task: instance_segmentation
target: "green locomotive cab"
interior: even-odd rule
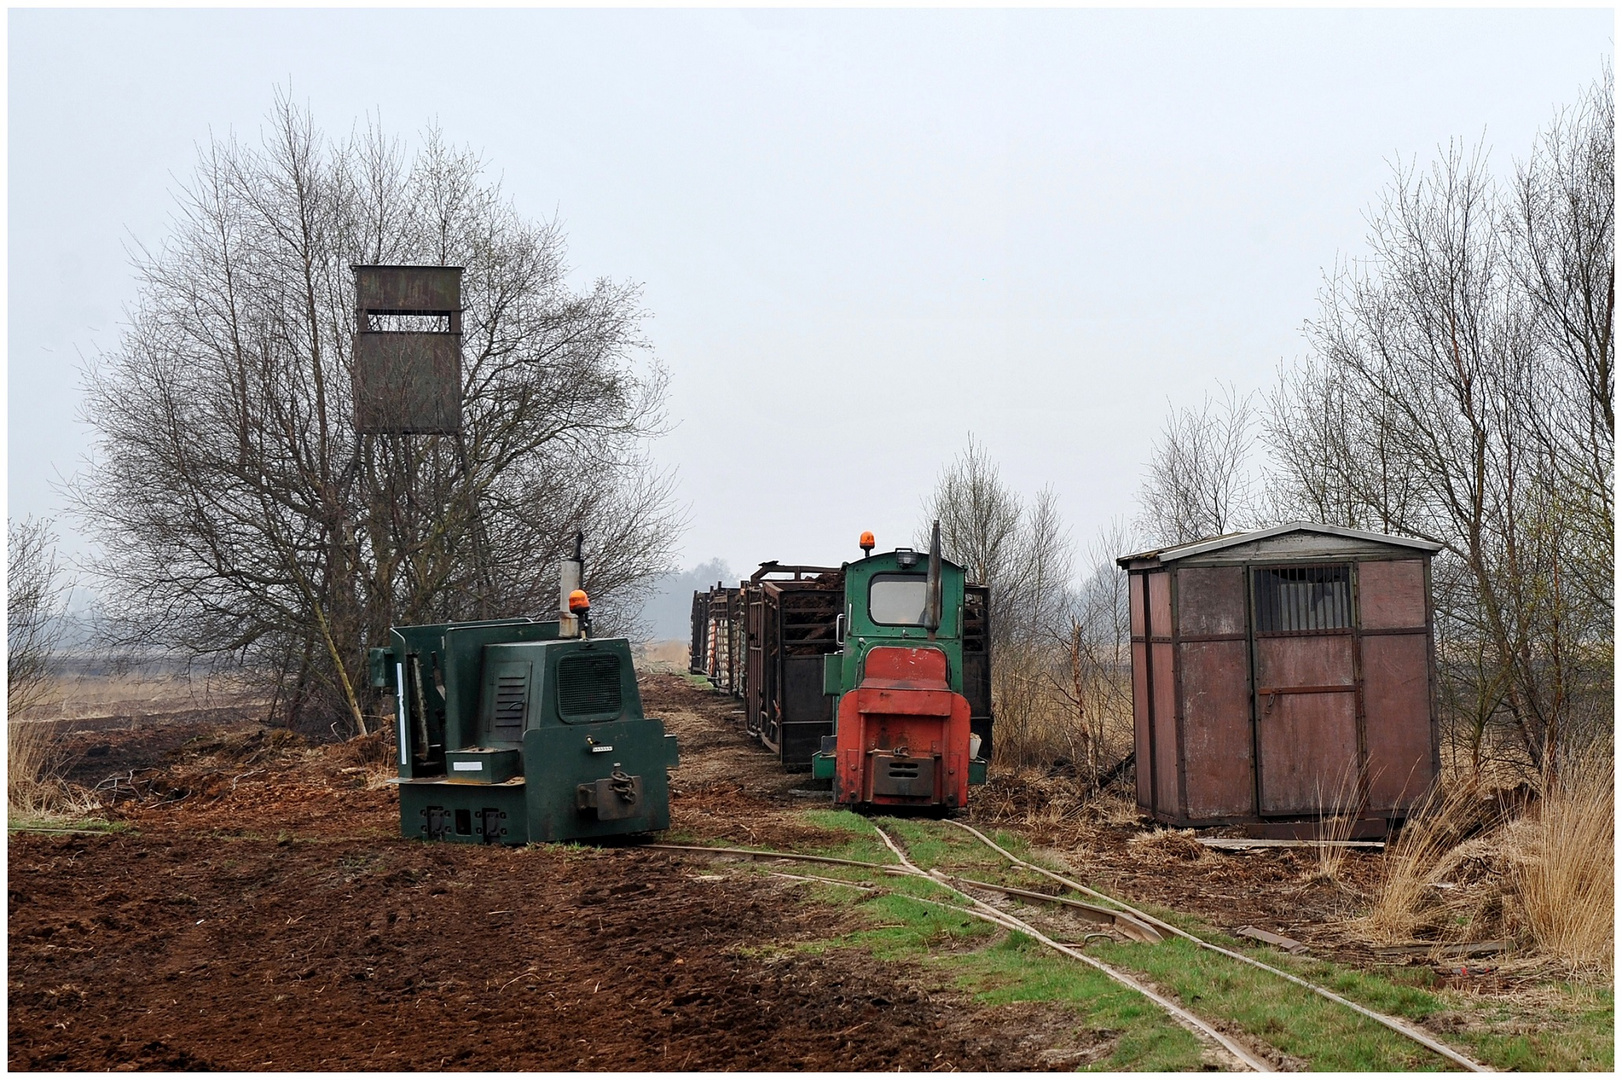
[[[833,780],[834,802],[851,806],[948,810],[966,805],[969,785],[985,782],[987,762],[979,754],[981,738],[971,730],[970,704],[965,695],[966,574],[963,568],[940,557],[938,527],[928,556],[906,548],[875,555],[870,553],[871,536],[864,536],[864,558],[844,567],[844,607],[836,627],[840,650],[824,657],[824,692],[835,698],[834,734],[824,738],[821,752],[813,758],[813,775]]]
[[[394,627],[389,646],[369,652],[371,685],[394,693],[402,835],[450,842],[517,844],[603,838],[666,829],[669,824],[668,769],[677,763],[676,739],[643,712],[628,640],[589,638],[589,612],[581,606],[553,621],[518,619]],[[579,564],[566,562],[563,597],[578,596]]]

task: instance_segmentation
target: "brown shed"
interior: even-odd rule
[[[1323,525],[1296,523],[1121,557],[1129,582],[1138,806],[1161,821],[1182,826],[1297,821],[1342,810],[1354,788],[1360,818],[1400,820],[1428,789],[1440,768],[1430,561],[1440,544]]]

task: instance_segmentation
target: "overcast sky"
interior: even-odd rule
[[[1153,436],[1171,404],[1192,404],[1224,382],[1259,390],[1299,354],[1325,267],[1362,250],[1365,212],[1398,157],[1428,162],[1447,139],[1486,140],[1501,174],[1613,53],[1612,11],[1091,11],[255,11],[11,10],[8,15],[8,514],[62,516],[53,480],[79,469],[90,435],[76,420],[80,359],[113,347],[136,290],[128,248],[162,243],[175,189],[212,133],[256,140],[279,85],[339,136],[368,111],[407,137],[436,120],[448,137],[479,151],[522,213],[562,220],[577,281],[606,276],[644,283],[648,338],[671,375],[670,415],[680,424],[653,452],[677,473],[690,524],[679,545],[684,566],[718,556],[743,573],[762,559],[830,563],[857,556],[856,535],[872,528],[882,549],[910,542],[935,475],[973,433],[1023,493],[1051,483],[1081,545],[1112,517],[1130,514]],[[83,554],[72,520],[59,521],[67,550]]]

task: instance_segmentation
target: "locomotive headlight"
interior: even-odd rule
[[[896,551],[898,564],[901,569],[910,569],[916,565],[919,558],[918,553],[908,548],[898,548]]]

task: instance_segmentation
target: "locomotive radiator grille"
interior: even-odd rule
[[[935,797],[936,760],[932,758],[894,757],[878,754],[873,757],[872,794],[914,798],[931,799]]]
[[[622,709],[620,664],[617,657],[610,655],[573,655],[563,659],[558,666],[559,711],[566,717],[580,717],[619,713]]]

